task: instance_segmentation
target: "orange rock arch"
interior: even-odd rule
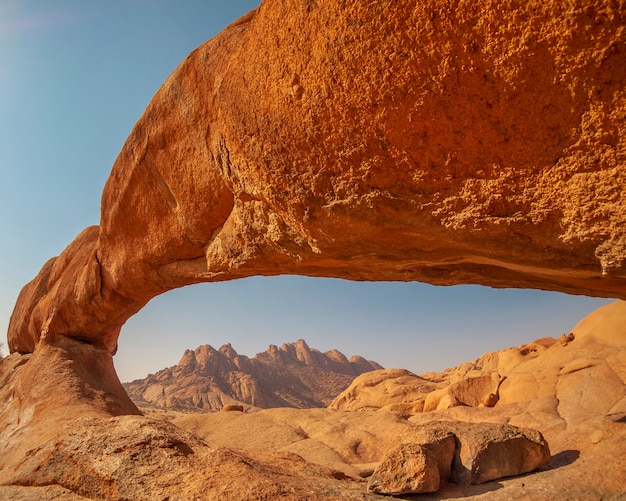
[[[8,330],[10,351],[31,353],[42,340],[46,345],[68,336],[114,353],[122,324],[156,294],[192,283],[287,273],[364,280],[415,280],[438,284],[477,283],[499,287],[529,287],[592,295],[626,297],[626,170],[624,166],[626,115],[626,58],[623,8],[604,0],[581,6],[554,1],[485,6],[464,2],[371,2],[269,0],[192,53],[166,81],[135,126],[114,165],[103,192],[101,224],[85,230],[20,293]]]

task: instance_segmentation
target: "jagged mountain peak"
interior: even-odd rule
[[[208,344],[202,345],[193,350],[186,350],[177,365],[162,370],[143,379],[123,384],[134,402],[169,408],[209,411],[219,409],[227,404],[238,403],[261,408],[276,407],[325,407],[359,375],[365,372],[381,369],[380,365],[355,355],[349,359],[335,348],[325,353],[310,347],[303,338],[293,343],[284,343],[279,347],[270,344],[266,351],[257,354],[252,358],[237,353],[230,343],[224,344],[217,350]]]
[[[232,360],[239,356],[237,352],[235,351],[230,343],[228,343],[221,346],[218,351],[223,354],[227,357]]]

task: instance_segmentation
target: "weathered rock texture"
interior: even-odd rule
[[[505,425],[485,423],[435,422],[417,429],[412,432],[405,432],[405,437],[401,444],[386,454],[368,481],[368,490],[380,494],[396,495],[437,491],[441,483],[452,480],[459,485],[480,484],[506,477],[520,475],[547,466],[551,458],[549,446],[539,431]]]
[[[538,430],[546,439],[553,455],[548,467],[530,477],[492,481],[482,486],[461,486],[453,482],[441,486],[435,499],[464,497],[482,500],[524,500],[583,499],[587,500],[622,499],[626,488],[624,451],[626,446],[626,302],[615,302],[592,313],[573,329],[574,339],[564,346],[556,339],[544,339],[521,346],[486,354],[478,359],[440,373],[422,375],[443,384],[462,380],[465,375],[496,368],[508,377],[500,387],[501,398],[494,407],[475,407],[463,405],[426,412],[387,412],[401,397],[400,387],[389,393],[390,405],[383,405],[385,393],[389,387],[381,384],[362,393],[367,405],[358,406],[359,392],[355,393],[351,402],[358,411],[274,409],[248,414],[195,414],[174,418],[174,422],[212,443],[227,447],[295,452],[311,462],[334,468],[354,477],[371,475],[387,453],[405,443],[427,444],[445,441],[445,434],[433,437],[432,423],[437,421],[437,430],[454,432],[457,420],[469,423],[494,423]],[[468,425],[464,434],[467,448],[463,452],[466,475],[457,481],[471,480],[472,444],[481,443]],[[497,447],[493,457],[501,471],[521,465],[520,456],[504,455],[512,461],[498,459]],[[447,462],[438,460],[441,479],[453,476],[442,467]],[[415,378],[406,380],[409,392],[414,388]],[[389,370],[390,380],[397,382],[398,378]],[[370,402],[378,402],[378,408],[371,406]],[[380,394],[374,399],[376,388]]]
[[[330,409],[270,409],[257,412],[178,413],[150,408],[145,410],[150,416],[107,417],[115,411],[94,378],[89,385],[71,375],[77,366],[58,356],[71,350],[93,363],[101,356],[98,367],[106,373],[108,352],[69,339],[64,351],[50,345],[30,356],[11,355],[0,361],[0,449],[0,500],[79,499],[77,491],[90,498],[131,499],[175,499],[183,493],[189,498],[202,491],[201,499],[325,499],[380,499],[376,494],[366,494],[366,480],[389,452],[403,443],[421,443],[423,448],[433,445],[440,479],[452,477],[445,440],[454,431],[460,435],[456,421],[464,421],[461,430],[471,431],[473,423],[491,423],[537,429],[546,438],[553,454],[549,466],[530,477],[508,478],[473,486],[442,482],[435,499],[464,497],[486,501],[577,499],[592,500],[621,499],[626,489],[624,452],[626,445],[626,336],[626,302],[616,302],[593,313],[573,328],[574,339],[565,345],[552,338],[489,354],[442,373],[424,375],[443,384],[485,367],[490,371],[496,366],[510,377],[501,385],[501,398],[494,407],[459,406],[427,412],[388,412],[390,405],[350,412]],[[24,403],[32,390],[42,404],[16,409],[16,403]],[[164,416],[206,443],[168,425],[154,422]],[[469,446],[464,460],[470,472],[472,454]],[[41,364],[51,358],[56,371]],[[498,468],[508,467],[496,453]],[[389,397],[393,403],[401,392],[397,391]],[[364,395],[371,400],[374,390]],[[388,387],[378,386],[382,394]]]
[[[559,338],[544,338],[516,347],[488,353],[473,361],[464,363],[441,373],[429,373],[418,376],[402,370],[380,370],[361,375],[330,404],[329,408],[339,410],[391,410],[428,413],[455,408],[461,415],[465,409],[492,407],[498,409],[512,404],[529,405],[520,422],[523,427],[554,413],[559,417],[552,424],[557,427],[564,421],[583,430],[589,433],[603,426],[601,416],[621,416],[626,410],[626,302],[617,301],[595,311],[579,323],[572,332]],[[488,395],[498,394],[492,405],[485,405]]]
[[[362,499],[358,486],[346,481],[341,473],[306,462],[295,454],[283,453],[255,453],[251,455],[208,445],[200,439],[162,420],[152,420],[137,416],[121,416],[113,418],[81,418],[65,424],[53,439],[32,451],[24,459],[13,479],[14,484],[41,486],[60,485],[88,499],[152,501],[170,499],[244,500],[275,499],[299,500],[310,499]],[[51,499],[45,491],[39,493],[41,499]]]
[[[155,295],[188,284],[257,275],[290,273],[364,280],[418,280],[436,284],[479,283],[500,287],[533,287],[584,294],[626,297],[626,172],[624,168],[626,127],[626,7],[610,0],[567,3],[551,1],[480,5],[470,2],[329,2],[269,0],[192,53],[166,81],[136,124],[113,167],[103,193],[100,226],[86,229],[58,258],[50,261],[20,295],[10,324],[9,345],[12,352],[32,352],[39,339],[72,336],[114,351],[121,325]]]
[[[462,405],[477,407],[492,407],[498,402],[500,395],[499,388],[506,378],[495,371],[472,368],[468,370],[469,363],[454,375],[430,373],[418,376],[404,369],[385,369],[368,372],[359,376],[341,393],[330,403],[329,408],[340,410],[380,409],[413,412],[425,412]],[[556,343],[556,339],[551,339],[550,344]]]
[[[294,343],[284,344],[280,347],[272,345],[264,352],[252,358],[237,354],[230,344],[222,346],[218,351],[207,344],[194,350],[187,350],[177,365],[160,371],[143,379],[123,384],[133,401],[139,405],[150,405],[179,410],[217,410],[233,405],[244,404],[241,409],[283,407],[310,408],[325,407],[359,375],[367,371],[381,369],[380,365],[357,356],[348,359],[335,349],[325,353],[308,347],[305,341],[301,339]]]
[[[192,53],[166,81],[135,126],[116,161],[103,192],[100,225],[85,229],[58,257],[47,262],[37,277],[23,288],[10,321],[8,337],[12,363],[21,364],[29,352],[33,357],[11,374],[0,428],[43,445],[52,437],[41,436],[49,413],[58,424],[78,416],[136,412],[121,390],[110,361],[123,323],[158,293],[197,282],[286,273],[364,280],[418,280],[436,284],[479,283],[500,287],[530,287],[593,295],[626,297],[626,170],[624,166],[626,133],[626,6],[610,0],[562,2],[555,0],[514,3],[453,2],[269,0]],[[50,375],[50,407],[41,407],[34,368]],[[11,443],[0,473],[10,479],[20,445]],[[591,392],[588,404],[569,399],[558,411],[567,414],[577,405],[604,408]],[[53,383],[69,387],[63,413],[53,397],[61,392]],[[583,371],[575,362],[559,381],[577,380]],[[93,356],[107,376],[99,380],[85,359]],[[618,374],[606,362],[590,370],[594,373]],[[615,374],[609,384],[623,384]]]
[[[368,482],[368,490],[377,494],[396,495],[415,493],[437,492],[440,485],[440,476],[435,459],[426,452],[425,448],[418,444],[409,443],[402,445],[388,453],[383,459]]]
[[[446,383],[420,377],[404,369],[383,369],[365,373],[354,379],[351,384],[330,403],[329,408],[339,410],[350,410],[379,409],[386,407],[393,406],[393,410],[406,410],[410,412],[418,412],[423,410],[425,399],[436,390],[447,387]]]

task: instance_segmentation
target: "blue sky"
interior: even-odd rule
[[[256,7],[258,1],[122,0],[93,1],[63,0],[0,0],[0,235],[0,327],[4,332],[20,288],[35,276],[47,258],[58,254],[85,227],[99,222],[100,194],[113,162],[129,132],[160,85],[189,52],[243,14]],[[185,349],[209,343],[216,348],[229,341],[238,352],[251,356],[271,345],[303,339],[322,352],[335,347],[348,356],[359,354],[389,367],[405,367],[417,373],[445,368],[475,358],[485,352],[567,332],[586,314],[611,301],[528,290],[496,290],[478,286],[437,287],[416,283],[364,283],[296,277],[274,277],[201,285],[170,292],[155,299],[124,326],[115,363],[123,382],[177,363]]]

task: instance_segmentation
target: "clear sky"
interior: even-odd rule
[[[0,0],[0,304],[0,329],[5,330],[20,287],[33,278],[47,259],[58,254],[85,227],[99,222],[100,194],[113,162],[129,132],[160,85],[189,52],[259,3],[255,0],[101,0]],[[528,290],[496,290],[478,286],[437,287],[416,283],[364,283],[296,277],[274,277],[201,285],[177,290],[156,298],[124,326],[115,363],[122,381],[138,378],[178,362],[184,350],[208,343],[216,348],[229,341],[239,353],[252,356],[271,345],[305,339],[310,346],[325,351],[335,347],[348,356],[358,354],[388,367],[404,367],[417,373],[442,369],[474,359],[485,352],[567,332],[586,314],[611,301]]]

